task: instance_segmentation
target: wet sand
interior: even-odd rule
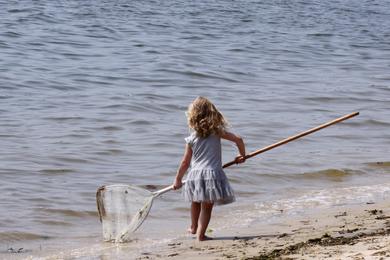
[[[344,207],[340,206],[332,209],[309,210],[298,215],[292,216],[285,215],[281,212],[278,220],[271,223],[259,223],[247,228],[231,232],[230,235],[223,233],[210,234],[215,238],[210,241],[198,242],[191,236],[175,240],[162,246],[156,251],[145,251],[136,259],[274,259],[390,259],[390,201],[376,202],[370,202],[359,205]]]
[[[262,222],[253,223],[249,226],[235,230],[228,229],[222,230],[213,230],[213,222],[210,226],[211,231],[207,234],[215,239],[198,243],[193,235],[185,234],[185,227],[183,227],[182,236],[174,240],[163,238],[157,243],[150,243],[146,240],[140,240],[136,239],[130,243],[116,244],[95,241],[94,243],[80,243],[76,248],[65,243],[49,250],[31,251],[14,246],[1,254],[4,259],[135,259],[143,260],[148,259],[238,259],[350,259],[358,260],[363,259],[390,259],[390,201],[377,201],[339,207],[315,209],[306,209],[296,214],[291,214],[281,211],[274,217]]]

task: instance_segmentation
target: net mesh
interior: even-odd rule
[[[152,193],[144,189],[134,186],[128,185],[116,184],[114,185],[103,186],[98,189],[96,197],[100,220],[101,220],[103,229],[103,237],[104,241],[119,242],[126,242],[131,240],[131,233],[135,231],[142,223],[149,211],[153,201]]]

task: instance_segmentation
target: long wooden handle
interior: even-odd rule
[[[270,145],[258,150],[246,155],[245,158],[246,159],[250,158],[259,154],[267,151],[287,143],[320,130],[327,127],[332,125],[343,121],[353,117],[359,115],[359,112],[353,112],[355,113],[348,114],[324,124],[318,126],[303,132],[287,138],[280,141],[271,145]],[[222,165],[224,169],[225,168],[230,166],[237,163],[236,162],[235,160]]]

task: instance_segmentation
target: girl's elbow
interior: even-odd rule
[[[190,166],[190,161],[186,160],[183,160],[181,163],[182,167],[187,168]]]
[[[237,137],[236,141],[237,139],[236,143],[242,143],[243,145],[244,141],[243,138],[241,136],[237,136]]]

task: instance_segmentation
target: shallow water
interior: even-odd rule
[[[0,2],[0,159],[0,187],[3,193],[0,214],[0,252],[7,257],[11,257],[6,249],[20,245],[33,253],[63,246],[71,248],[81,241],[86,244],[100,243],[101,227],[97,217],[95,201],[95,190],[103,184],[124,183],[161,188],[171,183],[183,152],[184,139],[188,134],[184,112],[188,104],[198,95],[208,96],[231,122],[232,130],[244,136],[248,151],[252,151],[350,112],[361,111],[360,116],[248,160],[244,165],[234,166],[226,171],[237,194],[237,203],[216,209],[211,225],[216,229],[230,228],[254,221],[260,221],[276,210],[290,208],[294,209],[355,203],[389,198],[390,90],[390,4],[386,1],[274,1],[267,3],[240,0],[231,2],[221,1],[188,3],[184,1],[82,1],[14,1]],[[141,241],[171,239],[188,224],[187,207],[178,193],[171,192],[157,201],[147,221],[135,236]],[[237,154],[233,145],[224,142],[224,161],[229,161]],[[242,211],[247,218],[242,222]]]

